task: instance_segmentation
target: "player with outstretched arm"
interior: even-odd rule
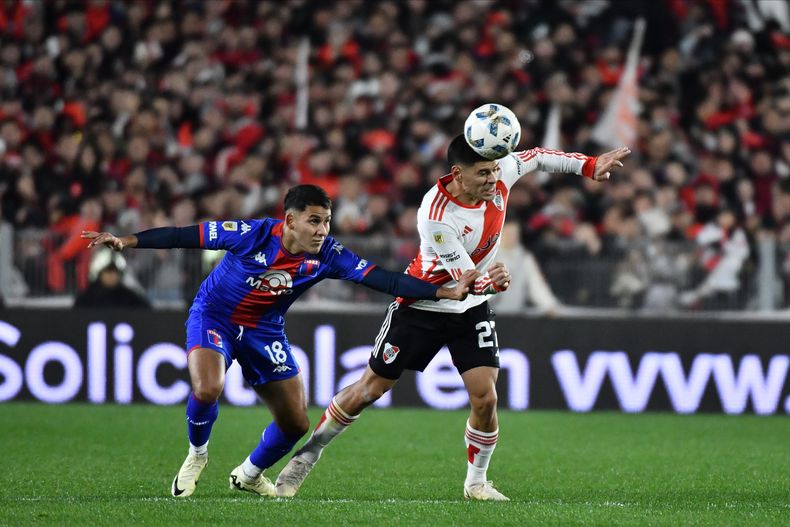
[[[328,235],[331,217],[331,201],[323,189],[312,185],[301,185],[290,189],[285,198],[285,218],[235,221],[208,221],[195,226],[158,228],[120,237],[107,232],[83,232],[82,237],[91,241],[88,247],[103,245],[119,251],[128,248],[201,248],[227,251],[223,259],[203,282],[190,309],[186,324],[188,363],[192,392],[188,399],[186,413],[189,443],[189,453],[172,483],[171,494],[177,497],[187,497],[193,493],[201,473],[208,463],[208,443],[212,427],[218,416],[218,399],[224,387],[225,373],[234,359],[239,362],[244,377],[268,407],[274,419],[264,430],[258,445],[241,465],[232,470],[229,479],[230,488],[275,496],[274,486],[262,472],[288,453],[309,428],[302,378],[286,337],[284,315],[292,303],[311,286],[326,278],[349,280],[382,292],[427,302],[464,300],[478,273],[470,270],[454,287],[443,287],[404,274],[387,271],[356,255]]]
[[[464,496],[468,499],[504,501],[508,499],[487,480],[487,469],[498,439],[497,398],[495,387],[499,369],[499,351],[493,314],[486,301],[489,296],[507,290],[511,278],[504,265],[495,261],[510,188],[522,175],[535,170],[579,174],[599,181],[608,179],[613,168],[622,166],[621,159],[631,152],[625,147],[593,157],[538,148],[509,154],[498,160],[489,160],[476,153],[460,134],[450,142],[447,157],[451,172],[442,178],[425,195],[418,213],[418,229],[421,241],[420,251],[406,271],[409,275],[440,285],[458,283],[470,269],[482,273],[473,283],[470,296],[461,302],[415,302],[401,298],[391,304],[375,343],[368,366],[360,379],[341,391],[334,397],[311,436],[282,470],[276,481],[277,495],[286,497],[295,495],[330,441],[356,421],[362,411],[394,386],[404,369],[423,370],[445,344],[468,392],[471,408],[464,435],[467,451],[467,474],[464,484]]]

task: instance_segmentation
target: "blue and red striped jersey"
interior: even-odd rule
[[[200,246],[205,249],[226,250],[225,256],[203,282],[195,298],[194,306],[221,313],[226,313],[231,323],[247,327],[270,327],[279,331],[284,325],[284,316],[289,307],[304,291],[325,278],[341,279],[360,283],[366,274],[375,266],[357,255],[332,238],[328,236],[318,254],[291,254],[281,244],[283,221],[269,218],[258,220],[209,221],[200,224]]]

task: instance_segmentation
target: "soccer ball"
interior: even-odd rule
[[[514,150],[519,143],[521,130],[520,125],[514,113],[508,108],[500,104],[490,103],[476,108],[467,118],[464,125],[464,137],[471,148],[482,157],[492,160],[501,158]]]

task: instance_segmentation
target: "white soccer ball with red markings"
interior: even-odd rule
[[[464,129],[464,137],[471,148],[481,156],[492,160],[502,158],[516,148],[520,140],[521,129],[520,124],[515,115],[510,109],[500,104],[490,103],[479,107],[470,113],[465,122]]]

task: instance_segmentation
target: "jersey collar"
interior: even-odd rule
[[[303,259],[305,257],[305,253],[303,252],[299,254],[294,254],[288,251],[284,246],[282,242],[283,230],[284,223],[285,222],[281,221],[273,227],[271,231],[273,235],[278,237],[280,252],[284,257],[295,260],[299,259]]]
[[[469,205],[461,202],[455,197],[446,189],[446,185],[452,181],[452,174],[448,174],[438,179],[437,185],[439,192],[449,198],[449,200],[463,208],[470,209],[479,209],[484,206],[485,202],[484,200],[480,200],[478,204],[473,205]]]

